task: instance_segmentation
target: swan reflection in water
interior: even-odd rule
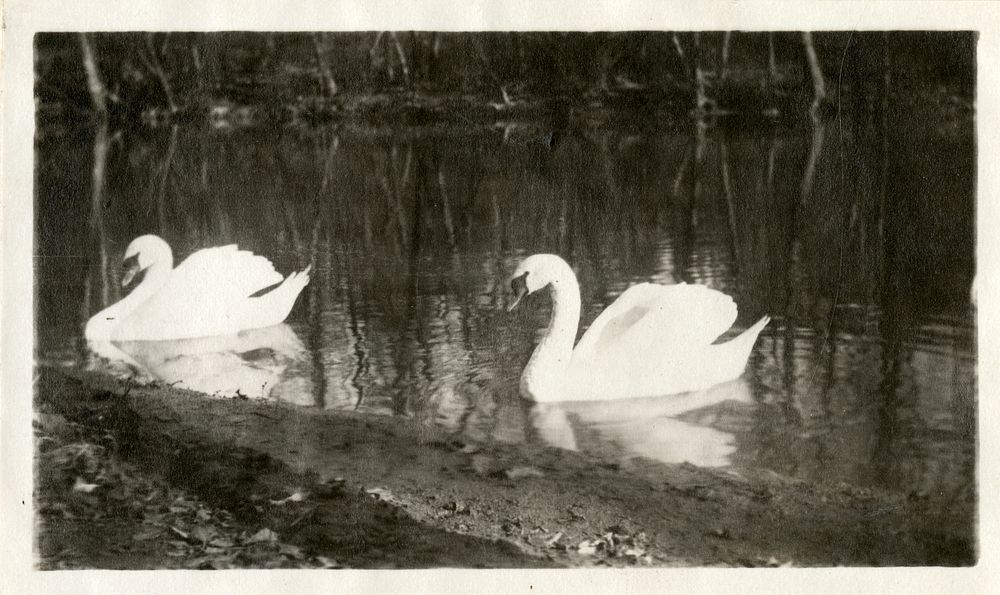
[[[535,403],[530,413],[531,422],[539,437],[549,445],[574,451],[587,450],[588,443],[612,443],[621,449],[624,458],[644,457],[666,463],[687,463],[707,467],[727,466],[736,449],[735,434],[676,418],[684,413],[705,410],[725,402],[753,403],[749,385],[743,377],[703,390],[677,395],[608,401]]]
[[[262,328],[246,330],[235,334],[190,339],[155,341],[89,341],[88,346],[94,353],[111,362],[112,366],[132,368],[143,380],[157,380],[170,385],[216,396],[244,396],[250,398],[275,398],[298,401],[304,398],[311,399],[308,391],[292,390],[284,385],[298,381],[286,371],[304,358],[306,351],[304,345],[291,327],[283,323]]]

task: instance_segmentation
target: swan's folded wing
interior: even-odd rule
[[[193,328],[244,314],[248,296],[258,291],[281,282],[283,278],[266,258],[239,249],[234,245],[203,249],[191,255],[172,271],[168,280],[156,294],[140,306],[132,315],[147,327],[154,328],[158,334],[167,329],[177,337],[198,336]]]
[[[273,324],[270,318],[261,315],[255,305],[259,300],[249,299],[252,294],[281,282],[283,278],[266,259],[231,245],[197,251],[172,270],[163,286],[129,315],[120,327],[119,338],[144,339],[178,339],[231,334],[243,329]]]
[[[664,355],[710,344],[733,325],[738,309],[730,296],[701,285],[682,284],[670,286],[646,283],[631,287],[597,317],[574,349],[574,360],[584,361],[623,349],[642,357],[648,349]]]
[[[174,269],[168,282],[160,294],[182,293],[185,301],[201,296],[211,300],[245,298],[256,292],[281,282],[284,277],[276,271],[268,259],[243,250],[239,250],[235,244],[199,250],[190,256]]]

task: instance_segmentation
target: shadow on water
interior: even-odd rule
[[[469,439],[514,442],[536,440],[606,456],[773,470],[786,475],[965,497],[974,490],[975,369],[974,322],[967,298],[973,271],[974,143],[971,131],[942,133],[887,105],[886,93],[872,93],[866,104],[831,121],[791,126],[744,127],[700,120],[680,129],[565,130],[555,145],[539,135],[470,128],[212,130],[177,126],[161,132],[110,135],[106,128],[44,138],[38,145],[38,358],[75,365],[102,365],[80,338],[88,316],[120,297],[118,262],[126,244],[140,233],[157,232],[170,243],[179,259],[202,247],[233,243],[268,257],[284,273],[312,263],[314,276],[286,325],[212,341],[113,345],[96,354],[125,353],[133,366],[160,380],[209,393],[283,399],[306,405],[414,417],[455,431]],[[518,376],[550,311],[542,298],[513,314],[504,312],[506,279],[521,257],[536,252],[558,252],[574,265],[582,285],[582,329],[628,286],[639,281],[703,283],[733,295],[740,307],[739,328],[768,312],[775,320],[760,338],[746,375],[716,406],[683,414],[661,399],[618,407],[528,406],[516,396]]]

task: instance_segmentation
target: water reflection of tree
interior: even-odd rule
[[[117,298],[116,267],[112,268],[110,260],[108,237],[105,224],[105,212],[107,208],[106,183],[107,158],[110,144],[107,123],[103,122],[98,125],[94,135],[91,174],[91,210],[89,220],[91,243],[96,249],[98,257],[97,262],[98,281],[100,289],[100,301],[95,310],[99,310],[111,304]],[[81,323],[79,328],[82,330],[91,313],[91,274],[84,276],[84,297],[80,314]],[[87,356],[82,342],[80,342],[81,360]]]

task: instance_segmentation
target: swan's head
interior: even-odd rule
[[[122,286],[128,286],[139,273],[158,263],[167,263],[168,267],[172,268],[172,253],[168,244],[158,236],[150,234],[141,236],[133,240],[128,246],[123,257],[123,267]]]
[[[514,301],[508,309],[509,312],[516,307],[523,297],[550,285],[557,287],[567,279],[575,279],[571,268],[561,257],[551,254],[537,254],[529,257],[520,263],[510,279],[510,284],[515,296]]]

